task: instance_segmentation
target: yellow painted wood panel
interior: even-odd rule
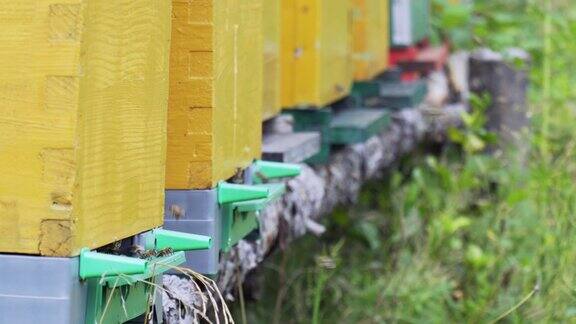
[[[268,119],[277,115],[281,112],[281,100],[280,93],[281,89],[280,78],[280,38],[281,16],[281,5],[280,0],[265,0],[263,4],[264,6],[263,14],[264,40],[264,85],[263,115],[264,119]]]
[[[378,69],[380,73],[386,71],[390,66],[389,56],[390,54],[390,0],[381,0],[379,3],[379,7],[377,10],[379,24],[378,33],[382,35],[377,43],[379,44],[377,52],[381,54],[378,57]]]
[[[263,85],[263,69],[264,63],[262,21],[262,0],[172,0],[173,6],[170,87],[168,122],[168,141],[166,179],[166,189],[205,189],[214,187],[218,182],[232,177],[237,171],[250,165],[261,153]]]
[[[163,192],[166,145],[165,141],[168,92],[168,55],[170,36],[170,3],[153,0],[80,1],[76,0],[0,0],[0,63],[0,107],[0,247],[0,252],[66,256],[77,255],[82,247],[96,248],[161,225],[163,217]]]
[[[381,73],[385,71],[388,66],[389,44],[389,4],[388,0],[351,0],[352,8],[352,19],[353,43],[354,79],[360,81],[369,80]]]
[[[282,46],[281,50],[282,98],[282,107],[289,108],[316,107],[320,108],[343,98],[349,94],[353,73],[352,66],[351,21],[350,0],[282,0]]]

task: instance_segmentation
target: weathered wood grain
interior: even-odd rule
[[[202,189],[214,187],[217,182],[232,177],[238,169],[247,167],[254,159],[260,156],[261,145],[262,87],[264,59],[262,40],[262,0],[173,0],[173,16],[170,73],[170,92],[168,122],[168,146],[166,176],[166,189]]]
[[[263,0],[263,27],[264,37],[263,41],[264,47],[264,65],[263,96],[263,116],[265,120],[269,119],[277,115],[281,112],[281,84],[280,65],[281,5],[281,1],[271,1]]]
[[[512,149],[521,159],[525,159],[529,149],[528,130],[530,123],[528,111],[527,95],[529,79],[529,70],[530,58],[528,53],[522,50],[509,50],[503,54],[486,49],[482,49],[471,53],[469,61],[470,73],[469,83],[471,92],[479,97],[487,96],[491,99],[487,108],[487,128],[499,136],[500,142],[489,149],[493,151],[498,148]]]
[[[58,256],[77,255],[82,247],[95,248],[160,225],[162,221],[167,95],[170,4],[153,0],[77,1],[22,0],[18,1],[0,0],[0,123],[0,252],[9,252]]]
[[[389,0],[351,0],[352,10],[353,53],[352,57],[354,64],[354,76],[355,80],[363,81],[372,79],[381,73],[388,67],[389,39]]]
[[[351,44],[351,32],[349,0],[282,0],[282,37],[281,58],[282,90],[282,108],[316,107],[321,108],[341,99],[350,93],[353,73],[350,57],[352,53]]]

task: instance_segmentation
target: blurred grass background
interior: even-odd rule
[[[454,144],[444,148],[441,154],[428,155],[425,150],[405,161],[383,180],[369,184],[362,193],[359,205],[336,211],[328,220],[329,234],[321,238],[307,236],[273,257],[264,264],[262,294],[257,302],[247,302],[245,309],[235,308],[237,322],[242,323],[243,312],[248,323],[477,323],[576,322],[576,121],[575,117],[576,51],[576,3],[571,0],[476,0],[474,5],[448,6],[448,0],[435,0],[434,5],[434,40],[446,35],[452,39],[456,48],[469,49],[485,46],[500,50],[510,47],[522,47],[532,54],[530,101],[532,129],[526,140],[531,143],[531,154],[526,165],[518,165],[510,155],[488,156],[478,153],[478,147]],[[472,137],[483,125],[472,125],[460,135]]]

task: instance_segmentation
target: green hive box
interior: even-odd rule
[[[392,47],[403,47],[415,45],[428,37],[430,32],[430,16],[431,8],[429,0],[392,0],[390,8],[391,40]]]

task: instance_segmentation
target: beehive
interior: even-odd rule
[[[354,69],[354,79],[360,81],[369,80],[381,73],[388,67],[389,39],[389,0],[351,0],[352,6],[353,53]]]
[[[282,0],[282,42],[281,55],[282,95],[282,106],[286,108],[321,107],[328,105],[344,97],[349,94],[352,81],[352,68],[351,57],[352,53],[350,14],[350,0]]]
[[[430,19],[431,9],[430,0],[412,0],[412,29],[414,41],[419,42],[425,39],[429,36],[430,30]]]
[[[411,46],[425,39],[429,35],[430,29],[430,4],[429,0],[391,0],[391,40],[392,46]]]
[[[167,189],[204,189],[214,187],[218,181],[230,178],[241,168],[248,166],[254,159],[260,156],[261,145],[263,59],[262,30],[262,0],[173,0],[172,41],[170,71],[170,93],[168,119]]]
[[[170,4],[155,0],[76,1],[22,0],[0,0],[0,79],[0,252],[64,256],[77,255],[82,247],[96,248],[162,224],[166,120],[168,88],[168,60]]]
[[[263,103],[263,115],[264,119],[268,119],[280,113],[281,109],[280,86],[280,47],[281,7],[280,1],[274,0],[266,0],[263,2],[264,46],[264,73],[263,92],[264,96]]]

